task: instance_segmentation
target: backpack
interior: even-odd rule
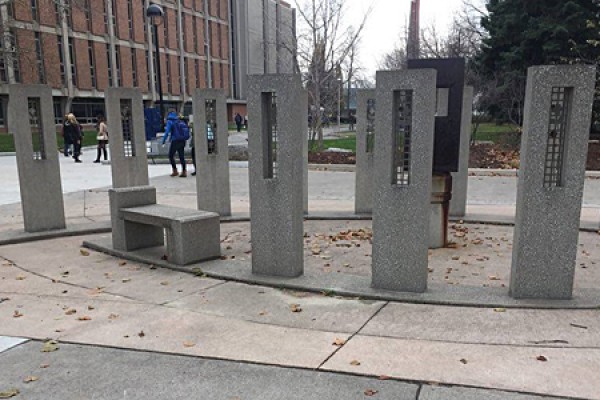
[[[172,137],[172,141],[187,141],[190,137],[190,130],[188,126],[184,120],[178,120],[173,124],[171,133]]]

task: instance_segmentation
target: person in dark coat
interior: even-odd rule
[[[235,114],[234,120],[236,124],[237,130],[238,133],[239,131],[240,133],[243,121],[243,120],[242,116],[238,113]]]
[[[67,116],[63,125],[63,133],[65,144],[65,148],[67,143],[73,144],[74,148],[73,153],[73,157],[76,163],[80,163],[82,162],[79,158],[81,150],[82,140],[82,136],[81,127],[73,113],[67,114]]]

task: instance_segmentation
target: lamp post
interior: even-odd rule
[[[162,24],[164,16],[164,12],[161,6],[157,4],[150,4],[146,10],[146,16],[150,18],[151,24],[153,28],[153,32],[155,44],[157,81],[160,105],[161,126],[161,130],[164,131],[164,107],[162,85],[161,67],[160,58],[158,36],[158,26]]]

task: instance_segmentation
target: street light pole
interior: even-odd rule
[[[341,100],[342,84],[341,80],[338,80],[338,108],[337,117],[338,133],[342,132],[341,131]]]
[[[158,26],[162,23],[164,16],[164,12],[161,6],[157,4],[150,4],[146,10],[146,16],[150,18],[153,30],[155,44],[157,81],[159,95],[160,107],[161,125],[161,129],[164,133],[164,106],[162,86],[162,81],[160,57],[158,35]]]

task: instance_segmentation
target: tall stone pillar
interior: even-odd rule
[[[248,111],[250,123],[249,128],[249,157],[251,230],[252,248],[252,272],[256,274],[294,277],[303,274],[303,223],[305,164],[303,160],[306,137],[307,111],[307,93],[303,88],[298,75],[256,75],[249,77]]]
[[[357,120],[356,143],[356,164],[355,187],[355,214],[371,214],[374,193],[373,170],[375,131],[376,89],[366,89],[357,91],[357,109],[356,116]]]
[[[568,299],[572,297],[585,173],[585,168],[595,82],[595,68],[591,66],[539,66],[529,68],[526,93],[519,179],[510,287],[511,296],[517,298]]]
[[[108,88],[105,93],[105,106],[107,114],[107,123],[109,132],[112,178],[114,188],[145,186],[149,184],[149,179],[142,96],[138,89],[116,88]]]
[[[470,140],[472,125],[473,101],[473,87],[467,86],[463,92],[463,102],[461,124],[461,130],[458,171],[452,173],[452,197],[450,201],[450,216],[457,217],[464,217],[466,213],[467,194],[468,186],[468,171],[470,151]]]
[[[228,153],[228,130],[226,96],[225,91],[216,89],[203,89],[194,91],[193,103],[194,113],[194,143],[196,155],[196,167],[197,201],[198,209],[215,212],[223,216],[231,216],[231,205],[229,164]]]
[[[15,145],[22,207],[24,222],[24,228],[26,232],[36,232],[66,228],[65,216],[56,138],[56,130],[51,87],[44,85],[22,85],[17,84],[8,86],[9,101],[8,108],[9,131],[13,133]]]
[[[432,69],[416,69],[403,71],[385,71],[377,73],[377,113],[376,118],[377,134],[374,167],[375,194],[373,204],[373,256],[372,287],[398,291],[421,292],[426,291],[428,270],[428,246],[434,136],[434,125],[436,94],[436,71]]]

